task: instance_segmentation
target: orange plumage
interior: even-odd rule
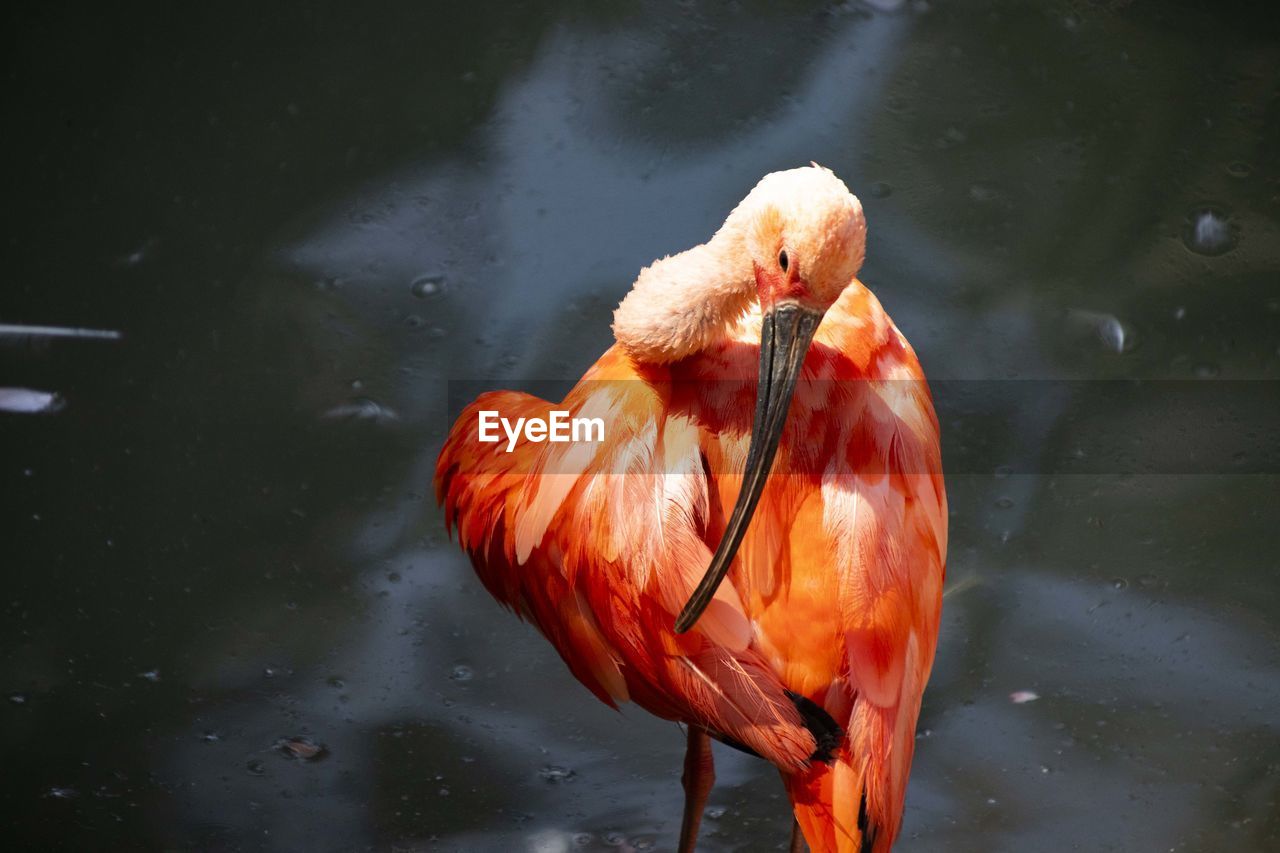
[[[612,707],[627,701],[763,756],[781,770],[800,828],[813,851],[887,851],[898,833],[921,698],[934,656],[942,599],[947,523],[937,423],[918,359],[870,292],[857,279],[846,279],[824,312],[801,369],[773,465],[726,579],[692,630],[677,634],[673,623],[708,565],[739,497],[756,396],[762,313],[772,307],[757,265],[758,304],[726,318],[722,331],[699,339],[696,349],[664,361],[619,344],[607,351],[559,405],[510,391],[485,394],[462,413],[441,450],[434,482],[447,519],[491,595],[539,628],[583,684]],[[545,417],[552,408],[605,418],[605,440],[594,444],[519,443],[514,449],[477,440],[477,413],[494,409],[506,417]]]

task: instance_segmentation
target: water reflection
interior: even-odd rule
[[[194,149],[138,140],[113,111],[95,124],[111,159],[102,193],[141,200],[122,222],[83,199],[83,186],[30,188],[32,220],[70,210],[87,245],[74,259],[47,241],[14,262],[29,275],[93,286],[6,291],[3,318],[124,330],[117,346],[74,341],[4,354],[17,368],[7,388],[56,388],[74,403],[51,418],[9,417],[10,579],[2,666],[10,812],[28,815],[14,842],[185,848],[545,850],[667,849],[679,828],[681,736],[673,725],[596,704],[533,632],[496,608],[446,542],[428,493],[433,454],[446,426],[446,380],[575,377],[608,343],[611,310],[641,264],[706,237],[759,174],[816,158],[864,196],[871,230],[866,275],[937,379],[1275,378],[1280,337],[1271,141],[1262,134],[1280,55],[1248,35],[1249,19],[1190,11],[879,3],[691,11],[688,18],[618,8],[560,15],[516,8],[501,22],[476,9],[425,50],[438,22],[314,17],[318,54],[291,70],[265,58],[296,38],[294,15],[261,44],[211,35],[207,47],[150,45],[177,85],[128,78],[148,96],[129,107],[159,140],[204,140]],[[1162,436],[1170,418],[1066,382],[1031,404],[990,397],[956,433],[975,442],[948,447],[954,536],[942,648],[924,710],[902,846],[916,851],[1062,848],[1271,850],[1280,838],[1274,810],[1279,766],[1275,475],[1023,475],[1077,451],[1076,435]],[[706,850],[756,850],[786,841],[785,802],[768,766],[722,749],[705,835]],[[1234,426],[1206,413],[1186,440],[1193,449]],[[969,464],[978,447],[999,457],[989,474]]]

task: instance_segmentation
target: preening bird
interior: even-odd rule
[[[680,851],[692,851],[714,775],[709,737],[759,756],[779,768],[793,807],[792,848],[817,851],[888,851],[899,831],[919,709],[937,642],[945,567],[947,515],[936,414],[915,353],[857,274],[865,254],[866,226],[861,203],[832,172],[816,165],[765,175],[709,241],[644,268],[613,316],[615,341],[560,404],[513,392],[485,393],[460,414],[439,456],[434,484],[450,527],[492,596],[540,629],[584,686],[611,707],[629,701],[688,728]],[[604,420],[604,440],[555,443],[524,440],[513,447],[478,440],[479,412],[544,419],[555,409]]]

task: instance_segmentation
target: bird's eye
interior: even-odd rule
[[[778,258],[778,263],[782,271],[788,271],[789,261],[788,255],[785,249],[780,251]]]

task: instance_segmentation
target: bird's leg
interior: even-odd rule
[[[704,730],[691,724],[688,728],[687,747],[682,778],[685,795],[685,805],[678,849],[679,853],[694,853],[696,840],[704,808],[715,779],[710,739]]]
[[[808,848],[798,823],[793,816],[793,824],[790,845],[789,849],[790,853],[807,853]]]

